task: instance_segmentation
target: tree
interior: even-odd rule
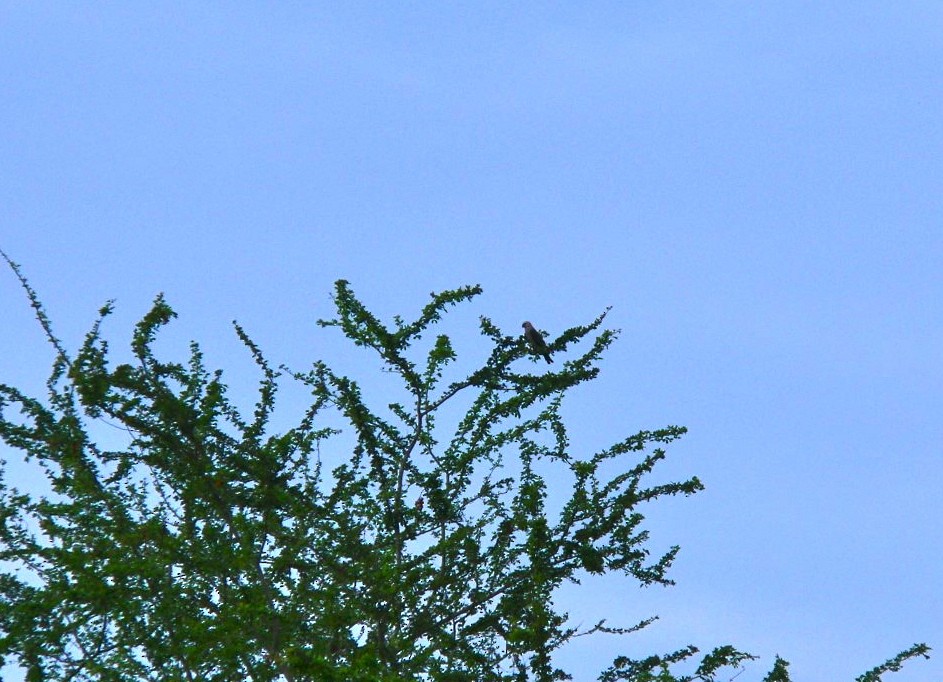
[[[552,602],[557,587],[590,574],[618,572],[644,585],[664,584],[677,548],[651,558],[640,507],[663,496],[692,494],[703,488],[697,479],[647,486],[646,477],[685,429],[673,426],[637,433],[596,454],[580,458],[570,445],[559,408],[566,391],[597,376],[601,356],[617,334],[602,328],[605,312],[588,324],[568,329],[549,345],[554,353],[585,347],[555,372],[535,372],[534,358],[519,335],[506,335],[487,317],[479,324],[492,349],[481,366],[449,383],[444,378],[457,357],[449,337],[440,333],[418,350],[446,310],[481,293],[477,286],[434,294],[415,320],[384,325],[357,299],[346,281],[335,283],[336,319],[318,322],[373,352],[402,386],[402,397],[381,411],[368,403],[359,384],[317,360],[307,372],[272,366],[241,326],[233,326],[262,374],[253,414],[241,415],[228,397],[221,371],[207,371],[197,343],[185,363],[160,360],[153,351],[154,338],[176,315],[161,295],[134,330],[131,343],[134,362],[114,365],[100,327],[113,308],[107,303],[75,355],[65,351],[36,295],[12,262],[56,354],[44,401],[0,384],[0,438],[42,469],[50,484],[49,494],[25,493],[0,482],[0,655],[21,665],[30,680],[316,680],[543,681],[571,679],[553,664],[553,652],[576,636],[600,632],[628,634],[648,625],[573,627]],[[714,680],[721,670],[753,657],[724,645],[709,652],[689,675],[670,672],[697,653],[694,646],[637,661],[622,656],[600,673],[599,680]],[[280,381],[299,381],[311,392],[310,404],[291,429],[275,434],[269,426]],[[89,433],[99,420],[126,430],[127,444],[109,450]],[[461,403],[464,416],[442,427],[448,408]],[[334,423],[339,417],[352,437],[349,450]],[[547,511],[550,495],[563,495],[560,512]],[[769,679],[788,680],[784,663],[778,663]],[[900,659],[927,652],[921,644]],[[567,491],[550,488],[568,478]]]

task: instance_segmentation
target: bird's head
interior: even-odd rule
[[[532,324],[528,321],[524,321],[526,322],[523,322],[522,326],[524,329],[531,328],[532,326]]]

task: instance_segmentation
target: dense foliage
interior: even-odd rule
[[[446,310],[479,294],[478,286],[436,293],[414,321],[385,324],[368,311],[343,280],[335,284],[336,319],[319,322],[372,352],[401,385],[401,397],[380,409],[365,399],[361,384],[318,361],[304,372],[271,365],[240,325],[234,327],[260,370],[258,397],[252,415],[241,414],[230,400],[220,371],[208,371],[196,343],[184,363],[159,359],[153,349],[155,337],[176,315],[161,296],[137,326],[131,339],[132,362],[114,365],[100,326],[112,309],[108,303],[74,356],[57,338],[33,290],[20,278],[57,355],[44,400],[0,384],[0,437],[46,474],[49,492],[22,491],[0,481],[0,655],[24,669],[28,680],[315,680],[544,681],[568,679],[551,654],[575,636],[596,632],[630,633],[649,623],[610,628],[604,621],[581,631],[553,604],[556,588],[590,574],[617,572],[642,585],[664,583],[677,549],[650,557],[640,506],[665,495],[690,495],[702,488],[698,479],[648,486],[646,478],[684,428],[672,427],[636,433],[600,452],[582,457],[570,443],[559,409],[566,391],[597,376],[599,358],[617,335],[602,328],[605,314],[548,342],[561,361],[549,372],[518,335],[506,335],[488,318],[479,327],[492,349],[478,368],[451,382],[442,379],[457,356],[448,335],[428,336]],[[751,657],[724,645],[695,662],[695,647],[639,660],[620,657],[598,674],[601,681],[708,680]],[[310,392],[310,403],[293,428],[275,434],[270,423],[281,381],[300,381]],[[110,450],[90,435],[101,421],[124,429],[126,443]],[[786,663],[778,659],[767,681],[787,681]],[[464,416],[442,423],[444,407],[458,404]],[[884,666],[927,652],[921,644]],[[550,495],[561,501],[549,512]]]

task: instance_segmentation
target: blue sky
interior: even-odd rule
[[[343,277],[382,315],[416,312],[431,291],[480,282],[486,293],[448,324],[473,353],[477,314],[485,314],[510,332],[526,318],[552,334],[613,306],[610,323],[623,331],[597,382],[580,390],[571,403],[575,447],[591,451],[643,428],[683,423],[691,433],[669,452],[663,477],[700,476],[708,490],[694,498],[657,504],[648,510],[655,548],[682,545],[671,590],[641,590],[618,580],[588,581],[581,592],[561,595],[577,619],[662,617],[635,639],[581,641],[562,655],[581,682],[613,655],[730,642],[764,657],[737,680],[761,680],[777,653],[791,661],[795,680],[849,680],[917,640],[939,648],[933,661],[911,663],[896,681],[938,679],[943,671],[943,525],[941,518],[943,415],[943,5],[936,2],[858,2],[548,3],[0,3],[0,247],[23,266],[67,344],[77,345],[103,302],[116,297],[118,310],[107,329],[117,347],[160,290],[181,314],[169,338],[198,340],[246,393],[256,379],[229,326],[236,317],[274,360],[301,366],[325,355],[370,369],[312,321],[329,314],[332,282]],[[0,277],[0,381],[39,391],[52,358],[17,283],[9,272]]]

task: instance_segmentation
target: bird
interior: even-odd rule
[[[414,505],[416,511],[420,512],[423,510],[424,506],[424,501],[423,497],[419,497],[416,501]]]
[[[533,326],[530,321],[525,321],[522,325],[524,332],[524,336],[534,352],[542,355],[548,364],[553,364],[550,351],[542,336]]]

